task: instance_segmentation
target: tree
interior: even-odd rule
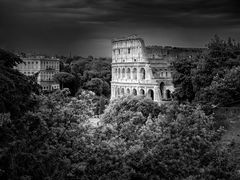
[[[72,82],[73,84],[73,82],[75,78],[72,74],[65,72],[61,72],[54,74],[53,78],[56,82],[60,83],[61,90],[62,89],[65,87],[68,87]]]
[[[196,69],[196,63],[195,65],[192,59],[180,59],[174,62],[173,61],[173,65],[175,70],[173,78],[173,84],[175,85],[176,89],[174,93],[175,97],[181,102],[188,100],[190,102],[194,99],[195,95],[193,87],[192,79],[191,78],[192,71],[195,67]]]
[[[39,107],[32,112],[27,113],[17,121],[12,122],[7,120],[0,124],[0,175],[1,179],[78,179],[177,179],[225,179],[238,178],[235,157],[231,156],[229,147],[223,147],[218,143],[222,133],[222,129],[214,129],[212,116],[206,116],[199,106],[173,104],[168,107],[159,108],[152,100],[139,97],[126,97],[111,103],[112,113],[108,107],[103,115],[102,124],[94,129],[87,121],[93,114],[93,106],[94,93],[83,91],[76,97],[69,97],[70,91],[65,89],[51,94],[39,96]]]
[[[35,102],[34,98],[31,97],[35,96],[31,93],[39,93],[39,87],[33,77],[28,77],[24,75],[17,70],[13,69],[13,67],[17,65],[19,63],[23,63],[22,60],[15,55],[9,52],[0,49],[0,104],[0,113],[7,112],[11,113],[12,118],[21,116],[22,115],[27,111],[32,108]]]
[[[17,66],[17,64],[23,63],[22,59],[19,58],[19,57],[12,53],[8,51],[1,49],[0,50],[0,65],[1,67],[14,68],[12,67]]]
[[[129,97],[124,97],[117,99],[113,100],[109,105],[105,111],[105,112],[103,116],[103,121],[108,122],[112,122],[119,123],[120,121],[118,118],[118,116],[120,116],[126,112],[130,111],[135,113],[136,112],[141,112],[145,119],[146,120],[148,116],[157,117],[160,112],[165,110],[165,108],[163,106],[161,107],[155,102],[148,98],[147,98],[140,96],[127,96]],[[124,120],[129,121],[126,118],[122,120]]]
[[[208,101],[207,99],[203,100],[202,92],[204,94],[204,89],[209,87],[212,83],[216,77],[223,78],[228,70],[236,66],[240,66],[240,50],[237,44],[230,37],[227,42],[223,40],[218,37],[219,36],[215,36],[208,45],[208,53],[203,53],[196,58],[192,60],[188,59],[178,59],[173,65],[176,71],[173,77],[173,82],[176,87],[175,97],[181,102],[187,101],[192,102],[192,101],[197,102],[200,100],[204,102]]]
[[[200,94],[198,97],[197,101],[207,104],[207,103],[211,105],[218,106],[223,106],[231,103],[237,100],[239,100],[240,94],[240,66],[238,66],[226,71],[223,77],[216,75],[213,80],[210,86],[206,87],[207,88],[202,89]]]
[[[63,69],[65,72],[69,72],[69,68],[70,70],[71,68],[70,73],[76,77],[75,81],[74,79],[75,85],[71,85],[70,90],[74,86],[75,91],[76,93],[78,89],[82,89],[94,91],[97,95],[102,93],[96,91],[99,91],[93,88],[91,84],[94,83],[98,83],[94,80],[97,78],[101,80],[103,85],[104,90],[102,92],[104,96],[109,97],[110,95],[110,91],[111,71],[111,59],[101,58],[94,58],[90,56],[88,58],[78,57],[74,57],[69,60]]]
[[[39,107],[33,112],[29,112],[20,118],[14,121],[6,121],[1,124],[0,129],[0,140],[1,144],[0,159],[0,179],[7,179],[65,179],[72,176],[70,174],[78,168],[82,161],[81,159],[87,154],[84,149],[88,143],[84,138],[89,136],[87,126],[85,125],[87,121],[93,114],[92,98],[94,94],[90,92],[83,92],[78,96],[73,98],[69,97],[70,92],[67,88],[61,91],[57,91],[52,94],[46,95],[41,95],[39,98]],[[80,158],[78,162],[75,161],[77,154]],[[83,151],[85,155],[80,155]]]
[[[110,88],[107,82],[99,78],[92,78],[91,80],[86,83],[85,88],[96,93],[97,96],[99,96],[103,95],[108,96],[110,94],[109,90],[110,92]]]
[[[225,179],[237,178],[237,164],[234,157],[230,155],[231,147],[224,147],[218,143],[224,130],[215,128],[212,116],[206,116],[200,106],[182,105],[173,104],[165,109],[159,114],[153,118],[150,115],[146,118],[141,111],[136,111],[140,99],[134,99],[127,97],[111,103],[109,108],[107,108],[102,119],[105,122],[101,128],[96,130],[93,137],[97,138],[94,150],[94,156],[90,156],[85,160],[87,165],[85,171],[86,177],[91,178],[101,177],[103,179],[132,179],[136,178],[141,179]]]

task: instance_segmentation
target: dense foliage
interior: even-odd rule
[[[69,97],[70,92],[66,88],[62,91],[57,91],[53,94],[39,96],[39,102],[38,107],[35,111],[29,112],[14,122],[9,119],[1,123],[0,130],[1,150],[0,163],[0,176],[4,179],[64,179],[68,178],[89,179],[199,179],[232,179],[237,178],[237,167],[228,147],[223,148],[219,141],[223,129],[215,129],[213,125],[213,119],[205,115],[201,108],[188,105],[179,106],[174,104],[168,107],[160,107],[151,100],[140,97],[126,97],[112,102],[102,117],[101,126],[94,127],[89,124],[88,119],[93,116],[94,93],[84,91],[76,97]],[[155,108],[144,108],[149,106]]]
[[[230,69],[226,69],[224,73],[224,76],[221,77],[221,75],[217,74],[213,79],[210,85],[204,88],[201,93],[198,97],[197,101],[214,104],[215,105],[226,105],[237,100],[239,100],[240,96],[240,66],[238,66]]]
[[[35,83],[34,78],[35,77],[28,77],[24,75],[18,71],[12,68],[15,66],[19,63],[22,63],[22,60],[15,55],[9,52],[0,49],[0,113],[6,112],[4,113],[10,112],[12,117],[17,117],[23,114],[31,107],[32,107],[35,102],[34,98],[32,97],[31,96],[32,92],[38,93],[39,89],[39,86]]]
[[[101,137],[101,141],[103,141],[110,145],[114,152],[118,152],[118,156],[114,155],[115,158],[113,166],[115,175],[120,179],[132,179],[136,178],[145,179],[227,179],[234,178],[236,170],[236,165],[233,158],[229,153],[231,149],[225,149],[219,144],[219,140],[223,131],[214,127],[214,122],[212,117],[206,116],[199,106],[195,107],[190,105],[172,105],[168,107],[159,107],[152,103],[160,113],[157,117],[151,116],[154,112],[153,108],[147,110],[145,115],[139,110],[135,111],[143,101],[150,101],[146,99],[138,99],[129,97],[113,102],[106,111],[103,117],[105,135]],[[104,177],[108,179],[112,178],[113,173],[111,169],[106,169]],[[110,172],[106,175],[107,170]]]
[[[63,87],[68,87],[73,95],[80,89],[91,90],[96,94],[100,96],[105,95],[103,96],[108,97],[110,96],[110,92],[111,70],[111,59],[103,58],[94,58],[90,56],[90,57],[86,58],[75,56],[77,57],[69,58],[63,58],[63,60],[62,71],[66,73],[70,76],[70,74],[74,76],[74,80],[72,78],[68,81],[63,82]],[[68,86],[67,83],[72,83],[72,79],[76,83],[70,85],[72,86]],[[96,89],[92,87],[97,86]],[[57,75],[55,76],[59,76],[61,75]]]
[[[58,82],[60,84],[60,88],[63,89],[63,85],[68,88],[72,86],[74,82],[75,78],[72,74],[65,72],[60,72],[53,75],[53,77],[54,81]]]
[[[111,91],[110,85],[111,77],[111,59],[103,58],[94,58],[90,56],[87,58],[77,56],[72,58],[61,57],[62,61],[61,66],[61,72],[54,75],[54,79],[59,82],[62,88],[69,88],[72,96],[76,95],[79,91],[84,90],[88,90],[93,91],[96,95],[95,100],[97,104],[97,108],[94,111],[96,115],[102,114],[105,107],[109,102],[110,95]]]
[[[2,82],[1,89],[8,88],[6,92],[0,91],[17,102],[9,107],[7,99],[1,99],[2,105],[7,108],[0,112],[0,179],[9,179],[13,180],[24,179],[30,180],[55,179],[110,180],[159,179],[164,180],[170,179],[197,180],[210,179],[208,180],[227,179],[235,180],[240,179],[239,166],[232,152],[235,146],[234,142],[228,145],[221,143],[220,139],[224,132],[222,128],[215,126],[214,117],[205,114],[201,105],[186,104],[182,105],[174,103],[160,106],[149,98],[137,96],[122,97],[111,102],[104,112],[97,127],[92,125],[90,120],[96,112],[102,113],[105,104],[104,91],[107,86],[104,82],[109,83],[106,79],[95,76],[89,76],[90,72],[86,73],[88,67],[84,67],[80,62],[79,67],[73,66],[68,69],[75,68],[74,73],[70,71],[58,76],[59,81],[73,79],[78,79],[90,77],[87,82],[83,81],[82,85],[91,89],[95,93],[78,88],[74,97],[70,89],[62,89],[50,94],[37,94],[35,90],[34,77],[28,78],[13,69],[4,62],[0,64],[0,73]],[[222,102],[221,93],[229,88],[229,98],[236,98],[239,94],[239,67],[230,66],[230,68],[213,77],[210,84],[199,90],[204,90],[200,97],[208,98],[216,104]],[[192,79],[187,79],[187,75],[192,76],[192,70],[197,64],[192,64],[186,60],[182,60],[178,67],[182,81],[191,82],[192,87],[187,85],[187,89],[192,89],[194,99],[198,97]],[[15,116],[15,112],[22,112]],[[181,65],[186,61],[186,66]],[[67,82],[63,82],[64,88]],[[183,90],[183,94],[189,91]],[[188,99],[187,95],[183,98]],[[98,88],[93,85],[96,84]]]
[[[38,107],[35,111],[29,112],[17,120],[12,121],[9,119],[1,122],[0,131],[1,148],[0,159],[0,178],[2,179],[64,179],[76,168],[77,164],[74,163],[76,153],[81,153],[81,151],[85,151],[84,146],[84,140],[83,140],[87,126],[82,125],[93,115],[92,107],[93,103],[92,102],[93,93],[83,92],[76,97],[71,98],[67,96],[71,93],[66,88],[62,91],[57,91],[53,94],[39,96],[39,103]]]
[[[197,57],[193,59],[180,59],[174,62],[174,67],[176,71],[174,75],[173,82],[176,87],[175,96],[180,102],[188,101],[191,102],[196,102],[206,104],[223,105],[227,103],[230,103],[238,98],[236,94],[240,87],[236,79],[230,80],[230,76],[233,77],[233,73],[238,75],[239,68],[235,68],[240,66],[240,44],[231,39],[230,37],[228,41],[221,40],[217,35],[212,40],[208,45],[208,52]],[[219,88],[223,88],[226,90],[220,92]],[[234,83],[236,83],[234,88],[235,90],[232,89]],[[225,85],[220,85],[221,82]],[[225,99],[222,97],[219,96],[225,96]],[[232,72],[232,76],[230,75]]]

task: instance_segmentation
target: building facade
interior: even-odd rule
[[[145,46],[143,39],[136,36],[132,36],[125,38],[121,38],[112,40],[112,70],[111,93],[111,100],[122,96],[129,95],[139,95],[146,96],[157,102],[162,103],[172,100],[172,92],[174,91],[174,87],[172,81],[173,70],[172,63],[175,59],[183,57],[191,58],[198,53],[201,52],[201,49],[191,48],[183,48],[155,46]]]
[[[38,73],[37,81],[39,85],[41,85],[43,90],[46,91],[51,91],[57,89],[59,89],[59,84],[53,81],[53,75],[59,72],[60,70],[60,60],[56,58],[50,58],[43,56],[30,56],[28,57],[21,58],[24,62],[25,63],[18,64],[16,68],[17,69],[22,73],[28,76],[34,75],[34,74]]]

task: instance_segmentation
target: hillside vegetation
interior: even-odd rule
[[[79,58],[67,60],[62,68],[65,68],[64,73],[55,76],[62,84],[62,89],[49,94],[39,94],[34,79],[27,77],[13,69],[11,64],[18,63],[19,59],[4,51],[9,56],[0,56],[0,69],[1,84],[0,95],[4,94],[8,99],[1,97],[0,122],[0,179],[8,179],[15,180],[22,179],[33,180],[52,179],[111,180],[133,180],[137,179],[148,180],[166,180],[170,179],[183,180],[236,180],[240,179],[238,153],[239,144],[232,142],[224,144],[221,140],[225,132],[224,128],[214,113],[214,108],[234,100],[239,92],[238,82],[239,66],[238,45],[215,38],[209,45],[209,53],[206,58],[200,57],[191,62],[187,59],[180,59],[174,63],[176,70],[174,77],[174,83],[178,87],[175,94],[176,101],[166,105],[160,105],[146,97],[134,96],[122,97],[110,102],[101,116],[100,125],[92,126],[89,119],[99,112],[99,99],[102,98],[102,105],[104,105],[104,98],[108,97],[104,90],[109,82],[110,63],[107,67],[108,60],[95,60],[90,57],[85,59]],[[228,96],[227,101],[221,97],[223,92]],[[95,62],[100,64],[96,67]]]

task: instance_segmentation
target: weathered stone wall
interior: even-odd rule
[[[159,66],[159,62],[152,65],[147,57],[147,52],[145,48],[144,41],[140,38],[134,36],[129,38],[116,39],[112,41],[112,71],[111,94],[111,99],[117,98],[121,96],[133,94],[134,95],[143,95],[153,99],[154,101],[161,102],[159,101],[170,99],[170,96],[167,97],[166,90],[173,91],[173,86],[171,82],[171,71],[172,70],[168,69],[169,64],[167,63],[160,65],[164,69],[159,75],[163,77],[156,78],[164,80],[161,82],[165,83],[160,91],[160,82],[156,80],[155,74],[153,72],[153,67]]]
[[[171,94],[174,90],[174,87],[172,83],[173,67],[172,69],[171,63],[178,58],[184,58],[182,57],[192,58],[203,51],[203,49],[191,48],[183,48],[155,46],[151,46],[145,47],[144,40],[136,36],[131,36],[126,38],[114,39],[112,42],[112,71],[111,94],[111,99],[117,98],[121,96],[133,94],[136,95],[143,95],[151,98],[155,101],[162,103],[165,101],[168,101],[172,99]]]

